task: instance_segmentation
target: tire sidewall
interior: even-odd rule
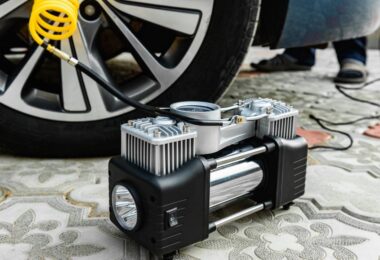
[[[189,100],[215,101],[226,89],[236,74],[250,44],[255,25],[257,14],[259,10],[257,2],[250,0],[229,1],[225,0],[215,0],[213,12],[205,39],[195,58],[183,75],[170,88],[150,103],[154,105],[167,106],[175,102]],[[30,156],[45,157],[65,157],[98,156],[117,154],[120,150],[120,125],[130,119],[146,115],[135,111],[110,119],[88,122],[72,123],[47,120],[38,118],[18,112],[0,104],[0,148],[8,153]]]

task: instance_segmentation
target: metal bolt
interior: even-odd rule
[[[267,107],[266,108],[266,114],[271,114],[273,111],[273,107],[271,106]]]
[[[161,131],[159,129],[155,129],[157,130],[154,130],[153,134],[155,138],[157,138],[161,137]]]
[[[184,125],[183,130],[184,133],[189,133],[191,129],[189,125]]]
[[[91,16],[90,17],[95,15],[96,13],[96,8],[92,5],[89,4],[85,6],[84,11],[87,16]]]
[[[235,123],[237,124],[241,124],[246,122],[246,120],[244,116],[237,116],[235,119]]]

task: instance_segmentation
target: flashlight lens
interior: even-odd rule
[[[126,230],[131,231],[135,229],[138,223],[139,212],[138,211],[135,199],[130,191],[127,187],[121,185],[117,185],[113,188],[112,197],[112,205],[114,213],[119,224]]]

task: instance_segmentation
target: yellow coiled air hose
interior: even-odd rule
[[[50,44],[49,41],[58,41],[68,39],[73,35],[77,28],[78,14],[80,5],[78,0],[35,0],[29,22],[29,30],[32,37],[35,42],[62,59],[69,61],[70,57]]]

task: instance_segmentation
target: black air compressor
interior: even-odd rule
[[[287,205],[304,194],[307,159],[307,144],[303,138],[296,136],[296,123],[298,111],[281,102],[269,99],[250,99],[241,101],[230,107],[222,108],[215,104],[203,102],[182,102],[173,104],[170,108],[173,113],[200,120],[216,120],[223,122],[223,126],[195,125],[166,117],[155,117],[132,120],[122,126],[122,155],[112,159],[109,166],[110,212],[111,219],[126,235],[158,256],[169,254],[194,243],[207,239],[210,233],[220,226],[265,209],[275,209]],[[252,199],[256,204],[223,219],[211,222],[208,214],[243,199]]]

